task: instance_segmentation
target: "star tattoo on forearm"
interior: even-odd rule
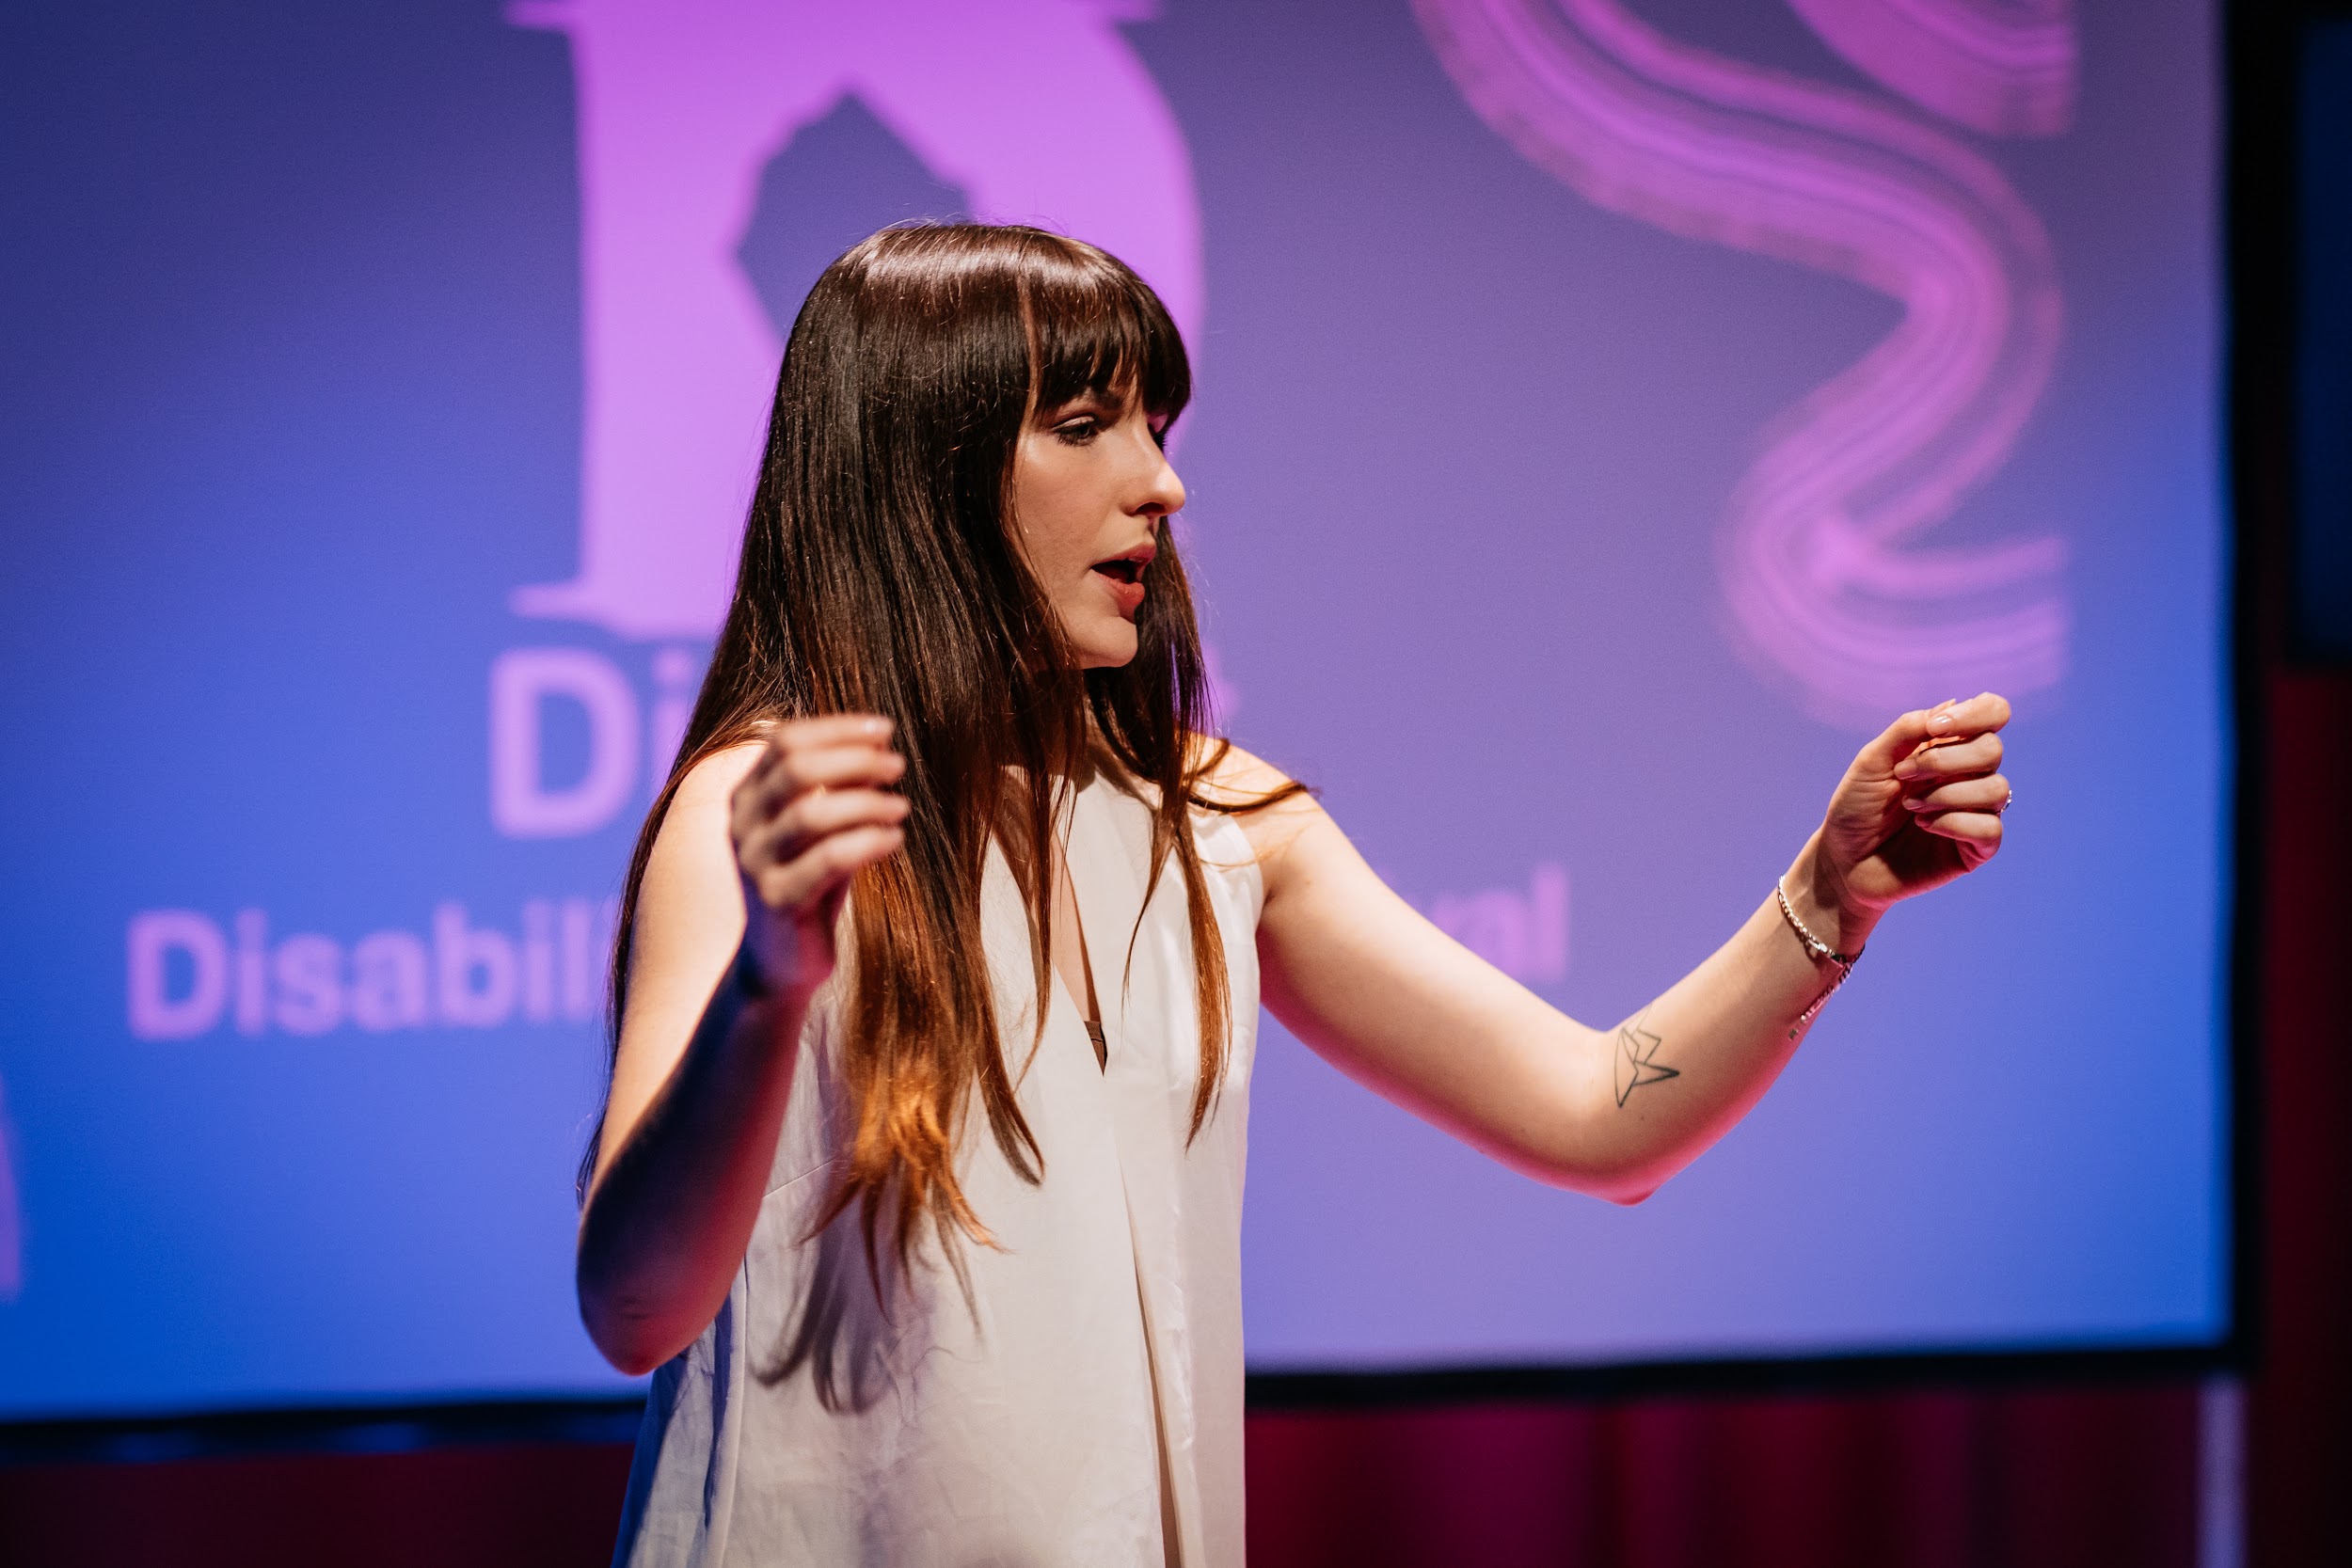
[[[1615,1036],[1615,1095],[1618,1107],[1623,1108],[1636,1087],[1679,1077],[1679,1070],[1657,1063],[1655,1057],[1662,1042],[1661,1037],[1641,1027],[1647,1014],[1621,1026]]]

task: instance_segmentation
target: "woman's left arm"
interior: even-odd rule
[[[1639,1201],[1723,1134],[1767,1089],[1804,1037],[1809,1009],[1838,976],[1836,964],[1812,955],[1770,892],[1729,941],[1642,1010],[1611,1030],[1596,1030],[1568,1018],[1439,931],[1384,885],[1318,803],[1297,796],[1241,816],[1264,873],[1265,901],[1258,935],[1263,998],[1277,1018],[1327,1059],[1386,1097],[1537,1179],[1624,1202]],[[1887,907],[1975,869],[1997,850],[2010,787],[1999,771],[2008,703],[1991,694],[1904,715],[1859,752],[1782,883],[1796,917],[1831,951],[1857,955]],[[1268,766],[1235,751],[1216,771],[1213,786],[1244,799],[1286,782]]]

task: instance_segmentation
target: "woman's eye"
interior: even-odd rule
[[[1101,421],[1090,416],[1067,420],[1054,428],[1057,437],[1070,444],[1082,445],[1088,443],[1100,433]]]

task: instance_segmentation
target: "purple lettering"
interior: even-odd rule
[[[514,942],[501,931],[469,927],[464,906],[447,901],[436,907],[433,918],[433,941],[436,966],[437,1015],[444,1023],[485,1029],[505,1023],[515,1008],[517,990],[517,963]]]
[[[423,942],[407,931],[385,930],[370,934],[356,944],[351,958],[354,974],[349,1011],[353,1022],[363,1030],[378,1033],[423,1025],[428,1020],[427,957]]]
[[[493,660],[490,677],[490,810],[494,827],[509,838],[537,838],[584,834],[605,826],[628,801],[638,776],[639,708],[635,692],[612,662],[585,649],[546,647],[509,650]],[[560,698],[579,703],[589,720],[589,763],[581,779],[568,786],[550,788],[545,781],[541,717],[544,703]]]
[[[339,943],[324,935],[303,934],[288,938],[277,945],[272,958],[276,993],[275,1019],[279,1029],[297,1036],[316,1036],[336,1030],[344,1020],[346,995],[342,983],[342,951]]]
[[[217,923],[199,913],[177,909],[138,912],[130,922],[127,938],[129,1024],[132,1035],[142,1039],[182,1039],[207,1033],[218,1023],[228,999],[230,964],[228,940]],[[170,992],[169,961],[173,953],[185,956],[191,975],[186,991],[176,996]]]

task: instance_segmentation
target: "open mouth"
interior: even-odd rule
[[[1122,583],[1136,584],[1141,582],[1146,561],[1128,558],[1120,558],[1095,562],[1090,569]]]

